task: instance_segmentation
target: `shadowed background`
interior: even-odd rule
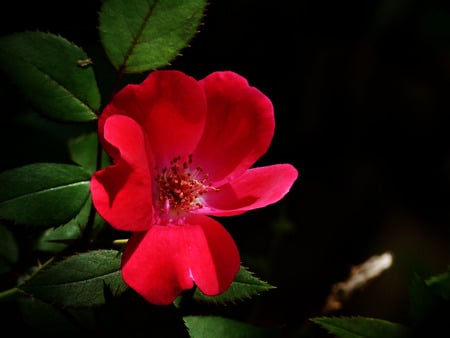
[[[216,70],[232,70],[242,75],[271,99],[275,107],[276,129],[272,146],[258,164],[291,163],[299,170],[300,177],[288,195],[277,204],[236,217],[221,220],[236,240],[242,254],[243,265],[277,288],[232,308],[230,315],[266,324],[272,323],[296,327],[308,318],[319,315],[332,284],[346,279],[352,265],[361,263],[372,255],[390,251],[394,258],[393,267],[352,297],[339,314],[372,316],[402,322],[408,314],[408,288],[414,273],[424,276],[444,271],[449,263],[449,243],[450,141],[448,137],[450,118],[450,5],[437,1],[352,1],[347,3],[328,1],[292,1],[220,0],[210,2],[199,33],[169,68],[182,70],[199,79]],[[22,114],[28,105],[9,84],[3,80],[0,86],[3,105],[0,139],[3,169],[37,161],[69,161],[64,140],[79,134],[80,126],[51,123],[32,114]],[[101,1],[80,0],[59,2],[43,1],[36,3],[12,2],[2,9],[0,20],[3,34],[34,29],[60,34],[85,49],[95,62],[102,54],[96,27]],[[114,75],[111,67],[99,65],[95,69],[106,84]]]

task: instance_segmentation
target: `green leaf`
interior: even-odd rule
[[[206,4],[205,0],[108,0],[103,3],[100,11],[99,24],[99,32],[105,51],[114,67],[127,73],[136,73],[151,70],[167,65],[179,54],[181,49],[185,48],[198,30]]]
[[[97,169],[97,154],[99,149],[98,144],[98,139],[97,134],[95,131],[94,133],[84,134],[78,137],[69,140],[69,149],[71,157],[73,161],[81,166],[88,172],[92,175]],[[101,166],[102,168],[110,164],[110,160],[104,151],[102,151],[102,161]]]
[[[97,250],[75,255],[61,261],[50,264],[20,286],[21,290],[48,303],[64,306],[83,307],[105,304],[104,286],[107,286],[113,296],[119,295],[128,288],[122,279],[120,270],[121,258],[120,252],[113,250]]]
[[[46,228],[65,224],[78,214],[89,195],[90,176],[85,170],[78,166],[66,164],[48,163],[36,163],[0,172],[0,218],[19,224],[38,226]]]
[[[279,332],[276,329],[259,327],[243,322],[218,316],[185,316],[183,318],[188,328],[189,332],[191,338],[202,338],[206,337],[211,338],[261,338],[278,337]]]
[[[275,287],[257,278],[250,272],[244,267],[241,266],[239,271],[230,287],[223,293],[219,295],[215,296],[207,296],[202,293],[197,288],[195,291],[193,297],[195,300],[200,301],[216,303],[221,303],[234,302],[257,295],[264,291],[270,290],[275,288]]]
[[[36,245],[36,249],[45,252],[56,253],[60,252],[75,241],[80,238],[82,234],[85,230],[87,225],[92,207],[92,200],[90,195],[79,213],[69,222],[59,227],[47,229],[40,237]],[[94,241],[102,229],[103,230],[107,224],[96,212],[92,229],[90,231],[89,237],[91,241]]]
[[[31,336],[35,336],[37,332],[47,337],[81,337],[87,333],[87,328],[90,328],[94,322],[94,315],[91,309],[67,309],[61,310],[36,298],[22,297],[17,301],[19,313],[15,314],[14,322],[16,327],[13,326],[14,332],[20,332]],[[20,327],[17,327],[18,321],[20,320]],[[74,311],[79,310],[79,312]]]
[[[19,250],[15,239],[13,235],[6,226],[0,224],[0,274],[4,273],[10,270],[12,264],[16,263],[19,257]]]
[[[97,119],[96,111],[100,108],[100,96],[95,77],[92,67],[81,66],[78,62],[88,59],[87,54],[80,48],[62,37],[48,33],[38,32],[20,32],[0,38],[0,69],[10,76],[12,81],[22,92],[25,97],[43,114],[56,120],[79,122]]]
[[[395,338],[408,337],[410,333],[408,328],[400,324],[385,320],[367,317],[357,317],[319,317],[313,318],[310,320],[326,329],[330,333],[335,335],[339,338]]]
[[[67,223],[61,226],[47,229],[41,236],[37,242],[36,249],[41,251],[55,253],[61,252],[63,250],[74,240],[79,239],[89,219],[89,214],[92,207],[90,196],[85,202],[79,213],[71,220]]]

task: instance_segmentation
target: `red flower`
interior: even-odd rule
[[[133,232],[124,250],[122,261],[122,275],[125,282],[150,302],[156,304],[170,304],[183,290],[192,288],[195,284],[205,295],[216,295],[225,291],[230,285],[240,267],[240,255],[234,241],[222,225],[210,216],[227,216],[236,215],[277,202],[286,194],[297,177],[297,170],[287,163],[249,169],[268,149],[274,133],[274,115],[271,101],[258,90],[250,86],[244,78],[230,71],[212,73],[201,81],[197,81],[179,71],[153,71],[140,85],[130,84],[117,93],[104,110],[99,120],[98,133],[104,149],[113,159],[112,165],[95,173],[92,178],[91,187],[93,202],[100,215],[116,229]]]

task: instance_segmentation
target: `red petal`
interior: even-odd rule
[[[249,85],[246,79],[230,71],[213,73],[198,83],[203,86],[207,100],[208,110],[205,131],[197,149],[194,154],[194,162],[208,172],[210,181],[222,184],[221,179],[231,180],[253,165],[259,157],[267,151],[274,133],[274,116],[272,102],[257,89]]]
[[[142,126],[150,142],[157,163],[165,164],[176,156],[190,154],[196,146],[201,136],[205,124],[206,108],[206,101],[203,91],[196,80],[178,71],[161,71],[153,71],[143,82],[137,85],[129,84],[116,94],[113,99],[103,112],[99,121],[100,133],[104,119],[113,114],[121,114],[130,116]]]
[[[93,175],[90,186],[94,205],[101,216],[114,227],[120,230],[131,231],[140,231],[148,229],[152,220],[152,183],[149,165],[151,168],[151,160],[145,150],[145,144],[146,140],[141,128],[135,121],[128,117],[121,115],[116,115],[108,118],[104,125],[104,134],[105,142],[116,149],[115,153],[114,164],[103,170],[98,171]]]
[[[192,276],[196,284],[204,294],[212,296],[222,293],[228,289],[240,267],[240,257],[239,252],[233,239],[221,224],[211,218],[198,215],[193,215],[186,221],[192,224],[198,224],[202,231],[192,237],[192,243],[190,249],[191,270]]]
[[[122,273],[124,280],[127,284],[151,303],[156,304],[170,304],[183,290],[192,288],[195,282],[202,292],[208,295],[216,295],[226,290],[232,282],[240,266],[240,256],[234,241],[225,229],[216,221],[203,216],[195,216],[187,220],[190,224],[176,225],[155,225],[148,231],[144,233],[135,233],[130,239],[124,251],[122,265]]]
[[[271,166],[260,167],[247,170],[244,174],[233,181],[220,187],[218,192],[207,193],[204,197],[205,206],[195,211],[198,214],[206,214],[214,216],[228,216],[240,214],[247,211],[263,207],[274,203],[280,200],[288,192],[298,176],[297,170],[291,164],[279,164]]]

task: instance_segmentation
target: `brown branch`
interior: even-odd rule
[[[391,253],[387,252],[380,255],[370,257],[370,258],[361,264],[353,267],[351,269],[348,279],[337,283],[332,286],[331,291],[327,298],[324,306],[322,309],[322,314],[328,314],[342,308],[345,301],[347,301],[356,290],[360,289],[373,279],[379,276],[382,272],[390,267],[393,259]]]

